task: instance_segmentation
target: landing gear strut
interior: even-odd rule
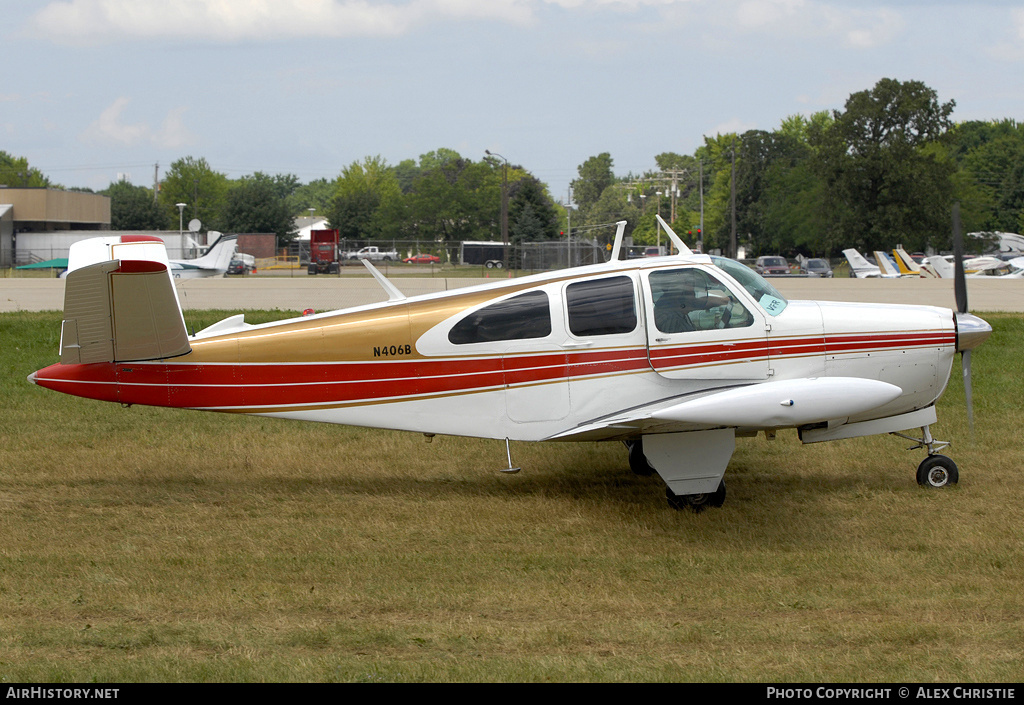
[[[920,486],[932,488],[941,488],[957,484],[959,479],[958,469],[953,460],[936,452],[949,446],[950,442],[937,441],[932,438],[929,426],[921,427],[922,435],[920,439],[898,433],[891,434],[917,442],[907,450],[925,448],[928,454],[926,458],[919,464],[915,478]]]

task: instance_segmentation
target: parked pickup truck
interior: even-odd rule
[[[394,250],[387,251],[376,246],[368,246],[357,251],[353,251],[346,253],[346,257],[351,260],[356,259],[368,259],[372,261],[394,261],[398,259],[398,252]]]

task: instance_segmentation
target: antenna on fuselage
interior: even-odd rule
[[[660,215],[661,214],[656,214],[656,218],[658,222],[667,233],[670,239],[677,248],[680,254],[687,255],[692,255],[693,253],[677,234],[676,234]]]
[[[610,257],[610,261],[616,261],[619,259],[625,228],[627,221],[619,221],[616,223],[617,229]]]
[[[363,263],[377,281],[382,287],[388,295],[388,302],[402,301],[407,297],[394,285],[367,259],[361,259]]]

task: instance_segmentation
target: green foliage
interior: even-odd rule
[[[832,125],[815,133],[818,173],[825,186],[825,212],[832,244],[838,246],[844,242],[866,250],[889,249],[900,243],[909,248],[922,250],[931,245],[944,245],[949,239],[936,233],[948,233],[954,164],[929,146],[944,139],[952,124],[950,117],[956,102],[940,103],[935,91],[917,81],[902,82],[882,78],[871,91],[861,91],[850,96],[843,112],[835,111]]]
[[[205,230],[224,230],[224,210],[229,183],[226,175],[212,170],[205,159],[188,156],[175,161],[171,165],[162,182],[159,200],[165,216],[165,228],[170,229],[177,229],[179,222],[179,210],[175,204],[186,203],[183,215],[186,223],[193,218],[201,219]]]
[[[54,187],[50,180],[37,169],[29,166],[27,158],[22,157],[16,157],[0,149],[0,185],[14,187]]]
[[[380,236],[386,228],[382,221],[388,213],[394,212],[395,204],[401,197],[401,190],[394,171],[381,156],[367,157],[361,162],[355,162],[346,167],[335,183],[334,195],[325,213],[329,219],[332,226],[338,229],[343,239],[372,239]]]
[[[294,220],[298,212],[290,197],[297,187],[297,179],[293,176],[271,176],[258,172],[231,184],[227,194],[223,218],[223,226],[228,232],[243,233],[275,233],[280,244],[294,235]]]
[[[579,178],[572,181],[573,199],[578,205],[581,211],[586,212],[599,200],[606,189],[616,181],[612,171],[613,161],[610,154],[606,152],[588,159],[578,167]]]
[[[960,170],[957,181],[957,197],[964,205],[961,211],[967,231],[999,231],[1014,232],[1024,230],[1024,126],[1013,120],[988,122],[974,121],[958,124],[952,132],[949,151]]]
[[[477,162],[463,158],[452,150],[444,149],[421,156],[418,173],[412,181],[410,192],[403,198],[404,212],[400,227],[403,233],[440,242],[457,242],[463,240],[500,240],[501,233],[500,218],[501,209],[502,163],[495,159]]]
[[[523,173],[521,177],[509,185],[509,202],[508,211],[510,227],[510,237],[513,242],[555,240],[559,234],[559,216],[544,185],[533,176]]]
[[[292,194],[291,198],[295,212],[301,215],[306,215],[311,207],[315,213],[323,214],[327,211],[335,190],[335,183],[324,178],[319,178],[304,184],[298,185]]]
[[[103,193],[111,199],[111,228],[115,230],[159,230],[165,228],[166,220],[160,206],[154,198],[152,190],[141,186],[137,186],[122,180],[111,184]]]

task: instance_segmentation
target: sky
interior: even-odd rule
[[[0,0],[0,150],[25,159],[57,184],[101,190],[120,177],[149,187],[175,160],[192,155],[233,179],[257,172],[296,175],[302,182],[335,177],[349,164],[377,155],[393,165],[445,147],[477,162],[487,149],[525,168],[546,184],[555,200],[566,201],[579,166],[590,157],[608,151],[617,176],[655,169],[654,156],[665,151],[691,155],[707,135],[777,128],[788,116],[841,109],[851,93],[871,89],[880,78],[923,81],[944,102],[955,99],[954,120],[1024,119],[1024,2],[1003,0],[881,2],[876,0],[269,0]]]

